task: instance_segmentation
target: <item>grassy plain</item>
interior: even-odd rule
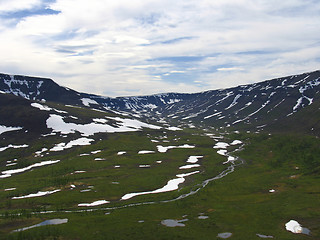
[[[320,180],[319,176],[320,150],[320,140],[314,137],[306,136],[255,134],[227,134],[224,141],[230,142],[235,139],[239,139],[246,143],[243,151],[233,153],[244,159],[245,163],[237,167],[234,172],[220,179],[211,182],[197,193],[181,200],[164,203],[160,201],[173,199],[193,189],[205,180],[216,176],[228,166],[221,164],[227,159],[216,153],[217,149],[212,149],[216,141],[199,131],[177,131],[150,130],[132,133],[94,135],[96,142],[89,146],[77,147],[45,156],[40,160],[62,160],[57,164],[43,167],[7,178],[0,181],[0,239],[7,239],[185,239],[217,239],[219,233],[232,232],[230,239],[259,239],[258,234],[272,236],[276,239],[288,240],[301,239],[320,239]],[[199,170],[199,174],[191,175],[176,191],[138,196],[126,201],[119,201],[125,193],[147,191],[162,187],[177,174],[189,172]],[[13,230],[39,223],[46,219],[68,218],[68,223],[59,225],[38,227],[23,232],[9,233]],[[311,235],[294,234],[285,230],[285,223],[292,219],[296,220],[301,224],[311,230]],[[11,197],[52,189],[62,190],[49,196],[16,200]],[[179,170],[179,166],[186,165],[186,161],[190,155],[202,155],[199,169]],[[89,207],[77,207],[78,203],[88,203],[104,199],[111,203],[93,207],[94,211],[84,212],[75,212]],[[196,145],[194,149],[172,149],[165,153],[157,153],[157,145],[167,146],[171,145],[178,146],[183,144]],[[166,227],[160,223],[164,219],[189,220],[184,222],[185,227]],[[37,162],[30,151],[22,156],[27,162]],[[154,154],[137,154],[141,150],[153,150]],[[128,206],[128,204],[144,203],[155,202],[150,204]],[[139,168],[140,164],[148,164],[151,168]],[[117,156],[118,151],[127,151],[125,155]],[[3,158],[9,158],[8,153],[3,152]],[[103,158],[105,161],[95,161],[94,158]],[[12,150],[12,154],[19,155],[19,151]],[[18,189],[11,191],[3,191],[13,187]],[[207,219],[199,219],[198,216],[207,216]],[[41,211],[49,211],[45,214],[35,213]],[[75,171],[87,171],[76,175]],[[102,152],[90,154],[98,149]],[[84,153],[91,153],[86,156],[79,156]],[[229,147],[230,152],[237,147]],[[87,192],[80,192],[87,189],[93,189]],[[47,142],[48,146],[55,141]],[[76,188],[71,189],[72,183]],[[276,192],[270,193],[271,188]],[[161,165],[155,161],[162,161]]]

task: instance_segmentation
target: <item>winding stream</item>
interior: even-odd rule
[[[173,199],[157,201],[143,202],[137,203],[127,204],[120,206],[113,207],[97,208],[78,210],[69,210],[53,211],[33,212],[30,214],[46,214],[62,212],[63,213],[72,213],[91,212],[101,210],[103,211],[108,210],[114,210],[143,205],[148,205],[166,203],[177,201],[188,197],[197,193],[202,189],[206,187],[210,182],[220,179],[235,171],[235,168],[240,165],[244,164],[245,162],[244,160],[238,157],[236,157],[235,161],[229,163],[232,164],[229,166],[223,171],[216,176],[212,178],[204,180],[202,183],[195,185],[196,189],[195,190],[191,190],[189,193],[183,194]]]
[[[201,183],[194,186],[193,189],[189,193],[183,194],[175,198],[166,200],[156,201],[145,202],[126,204],[121,206],[111,207],[100,208],[96,208],[77,210],[67,210],[49,211],[33,212],[30,214],[40,214],[61,213],[72,213],[91,212],[100,210],[100,211],[121,209],[131,207],[144,205],[148,205],[166,203],[177,201],[188,197],[197,193],[202,189],[206,187],[210,182],[220,179],[235,171],[235,168],[240,165],[244,164],[245,162],[244,160],[238,157],[234,157],[234,160],[227,163],[231,163],[228,167],[216,176],[205,180]],[[227,157],[231,155],[227,154],[226,154]],[[234,152],[239,150],[239,149],[234,151]],[[18,215],[16,214],[11,214],[14,215]]]

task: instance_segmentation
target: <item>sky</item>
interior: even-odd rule
[[[0,0],[0,73],[16,74],[51,78],[59,84],[81,92],[92,93],[110,97],[146,95],[169,92],[190,93],[232,87],[290,75],[303,73],[320,69],[320,0],[158,0]]]

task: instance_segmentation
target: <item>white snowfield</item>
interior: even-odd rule
[[[30,146],[26,144],[22,145],[13,145],[11,144],[5,147],[1,147],[0,149],[0,152],[7,150],[5,149],[13,148],[17,149],[18,148],[26,148]]]
[[[89,207],[96,206],[109,203],[111,202],[104,200],[97,200],[99,201],[95,201],[91,203],[82,203],[78,204],[78,207]]]
[[[12,197],[12,199],[22,199],[27,198],[40,197],[48,195],[61,191],[62,190],[58,189],[56,190],[50,191],[46,191],[44,192],[40,191],[37,193],[30,194],[23,196],[16,197]]]
[[[21,173],[30,170],[30,169],[43,166],[48,165],[54,164],[59,162],[61,160],[53,160],[55,161],[49,160],[51,161],[45,161],[38,163],[33,164],[27,167],[22,168],[18,169],[9,170],[3,171],[2,172],[3,175],[0,175],[0,179],[1,178],[11,177],[12,174]]]
[[[203,156],[190,156],[187,161],[187,163],[195,163],[199,161],[199,158],[203,158]]]
[[[0,126],[0,134],[5,133],[3,132],[13,131],[20,130],[23,128],[21,127],[9,127],[1,125]]]
[[[168,129],[166,130],[175,131],[179,131],[184,130],[178,127],[169,127],[165,129]]]
[[[218,142],[218,144],[217,142],[213,148],[217,149],[221,149],[222,147],[222,149],[226,148],[230,146],[228,143],[222,142]]]
[[[194,164],[196,163],[200,160],[198,159],[204,157],[202,156],[189,156],[188,160],[187,158],[187,163],[193,163],[191,164],[190,164],[179,167],[179,169],[189,169],[199,167],[201,166],[198,164]]]
[[[116,154],[118,155],[122,155],[126,154],[126,151],[120,151]]]
[[[231,143],[229,144],[232,145],[236,145],[244,143],[243,142],[239,140],[235,140]]]
[[[285,224],[286,230],[290,231],[294,233],[300,233],[302,232],[302,228],[300,224],[296,221],[294,220],[290,220],[289,222]]]
[[[121,199],[122,200],[127,200],[136,196],[149,194],[153,194],[165,192],[173,191],[178,189],[179,184],[183,183],[185,181],[185,177],[201,172],[199,171],[194,171],[196,172],[192,172],[184,174],[179,174],[175,176],[179,177],[168,181],[166,185],[164,187],[151,191],[144,192],[134,193],[125,194]]]
[[[93,135],[97,133],[101,133],[108,132],[106,133],[127,132],[138,131],[144,128],[157,129],[161,129],[161,127],[145,123],[138,120],[130,119],[125,119],[117,117],[110,117],[108,118],[117,121],[118,127],[116,127],[106,124],[94,122],[87,124],[82,124],[68,123],[64,122],[64,120],[62,116],[54,114],[50,114],[50,117],[46,120],[47,127],[53,129],[53,132],[59,132],[62,134],[68,134],[78,132],[80,132],[82,136],[88,136]]]
[[[223,149],[221,149],[217,151],[217,153],[223,156],[226,156],[227,152],[227,150]]]
[[[223,162],[223,164],[228,164],[226,163],[232,162],[238,160],[236,158],[232,156],[228,156],[227,161]]]
[[[93,121],[99,123],[103,123],[104,124],[108,122],[108,120],[106,119],[101,118],[103,119],[100,118],[95,118],[97,119],[93,119]]]
[[[164,153],[168,151],[169,149],[180,148],[194,148],[196,147],[191,145],[185,144],[184,145],[178,146],[164,146],[158,145],[157,148],[159,152]]]
[[[91,103],[92,104],[98,105],[98,104],[95,100],[88,98],[82,98],[81,100],[84,106],[85,106],[89,107]]]
[[[142,164],[138,166],[140,167],[138,168],[150,168],[152,166],[147,164]]]
[[[60,143],[53,147],[50,151],[62,151],[66,149],[72,148],[74,146],[80,146],[91,145],[91,142],[95,140],[94,139],[84,138],[78,138],[80,139],[73,140],[66,144],[67,143]]]
[[[68,113],[68,112],[52,108],[48,107],[48,106],[37,103],[31,103],[31,105],[32,107],[37,108],[42,111],[53,111],[51,110],[55,111],[59,113]]]
[[[137,153],[139,154],[148,154],[155,153],[155,151],[146,150],[142,150]]]
[[[41,156],[41,154],[49,150],[47,148],[43,148],[40,150],[35,152],[35,156],[37,157]]]
[[[185,165],[178,168],[181,169],[189,169],[197,167],[201,167],[200,166],[199,164],[191,164],[189,165]]]
[[[31,106],[39,109],[43,111],[49,111],[53,110],[53,109],[47,106],[39,104],[40,103],[31,103]]]

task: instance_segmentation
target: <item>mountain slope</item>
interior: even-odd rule
[[[103,239],[107,238],[114,239],[209,239],[227,235],[237,239],[273,238],[286,240],[299,239],[319,239],[319,176],[320,143],[318,137],[293,134],[257,134],[244,131],[230,131],[236,128],[257,130],[257,124],[268,123],[263,129],[281,132],[287,130],[297,133],[309,131],[319,124],[318,78],[316,73],[287,78],[229,89],[190,94],[162,94],[142,97],[120,98],[107,98],[70,91],[56,84],[56,92],[67,94],[64,98],[42,95],[46,84],[55,84],[45,80],[40,87],[33,78],[21,80],[5,90],[18,96],[0,92],[0,239]],[[285,224],[293,218],[311,231],[311,235],[294,235],[285,229]],[[38,226],[45,220],[63,220],[63,224],[52,226]],[[189,127],[179,131],[171,126],[170,122]],[[213,129],[209,126],[221,126],[230,123],[229,129]],[[179,223],[179,227],[169,228],[167,222]],[[152,123],[143,122],[142,118],[148,118]],[[234,124],[241,117],[248,118]],[[214,122],[215,117],[222,118]]]
[[[167,112],[175,115],[171,116],[181,120],[190,120],[194,122],[202,122],[208,125],[219,126],[229,126],[242,127],[249,124],[255,126],[268,124],[279,119],[285,118],[293,114],[319,100],[320,82],[320,71],[271,80],[259,83],[221,90],[211,91],[197,94],[191,101],[178,102],[174,107],[169,109]]]
[[[85,107],[89,107],[106,111],[117,111],[129,113],[137,117],[165,122],[171,122],[185,126],[193,126],[193,124],[215,127],[230,127],[236,129],[245,129],[249,130],[260,129],[267,125],[273,125],[280,121],[284,121],[294,115],[302,109],[319,101],[320,95],[320,71],[315,71],[298,75],[279,78],[258,83],[240,86],[227,89],[215,90],[191,94],[173,93],[159,94],[148,96],[124,97],[112,98],[77,92],[67,88],[60,86],[51,80],[47,79],[0,74],[0,90],[7,93],[11,93],[29,99],[43,101],[50,101]]]

